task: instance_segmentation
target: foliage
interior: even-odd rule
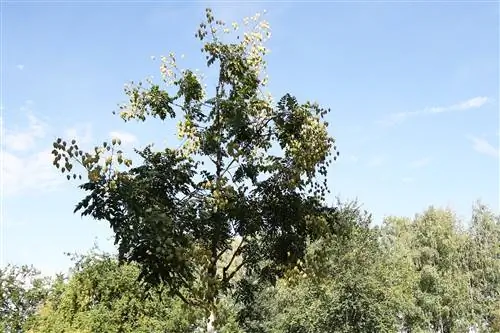
[[[39,272],[34,267],[26,266],[18,266],[8,265],[0,270],[0,328],[2,332],[16,332],[23,331],[26,326],[30,324],[41,303],[42,303],[47,295],[50,285],[50,281],[47,277],[42,277]]]
[[[60,279],[55,283],[28,332],[111,332],[179,332],[192,331],[198,321],[197,313],[178,300],[173,300],[160,289],[154,290],[149,295],[144,286],[136,282],[140,270],[133,264],[119,265],[114,256],[93,253],[77,258],[72,274],[68,281]]]
[[[308,242],[305,255],[295,266],[290,266],[274,284],[242,269],[233,279],[238,286],[232,294],[222,295],[217,300],[217,320],[219,333],[306,332],[465,332],[473,326],[476,332],[498,332],[500,291],[499,218],[483,205],[477,204],[474,208],[470,225],[466,229],[451,211],[431,207],[415,218],[389,217],[381,227],[370,226],[370,218],[355,202],[324,210],[318,225],[323,225],[323,236]],[[10,266],[2,270],[2,328],[7,332],[138,332],[203,332],[206,313],[171,296],[163,286],[148,288],[137,281],[141,269],[135,264],[119,264],[115,256],[92,253],[84,256],[78,256],[69,278],[57,277],[53,280],[42,278],[34,268]],[[241,239],[234,239],[230,250],[221,257],[218,268],[220,273],[231,259],[238,264],[243,260],[240,255],[233,256],[238,250]]]
[[[481,203],[477,203],[473,210],[472,222],[470,228],[470,236],[467,243],[467,259],[468,269],[470,273],[470,285],[473,289],[474,310],[475,320],[478,324],[478,331],[492,332],[496,332],[500,331],[500,216],[495,216],[490,209]]]
[[[296,269],[289,270],[276,286],[261,286],[252,304],[253,316],[247,316],[242,324],[248,332],[465,332],[474,326],[477,332],[498,332],[499,279],[500,265],[498,229],[498,216],[493,215],[486,207],[479,205],[474,209],[471,228],[465,229],[451,211],[431,207],[413,219],[396,217],[388,217],[381,228],[369,227],[369,216],[363,214],[355,204],[340,205],[327,219],[335,220],[338,228],[309,244],[305,261]]]
[[[408,271],[406,283],[411,287],[407,296],[411,295],[411,302],[398,313],[402,319],[401,323],[404,328],[411,331],[453,332],[460,331],[465,331],[476,322],[472,310],[476,303],[471,296],[475,292],[470,283],[474,280],[468,269],[467,257],[471,255],[467,246],[468,242],[473,241],[468,231],[464,229],[455,215],[449,210],[438,209],[431,207],[421,215],[417,215],[414,220],[393,218],[387,219],[384,226],[384,241],[395,258],[404,259],[405,266],[397,265],[400,270]]]
[[[415,261],[416,269],[419,275],[419,289],[416,295],[417,303],[428,315],[426,320],[434,330],[440,330],[445,333],[466,330],[469,326],[471,302],[468,286],[469,279],[464,259],[465,251],[465,236],[461,230],[459,222],[456,217],[451,211],[437,210],[431,207],[421,216],[417,217],[414,223],[415,231],[416,254]]]
[[[73,139],[70,144],[60,138],[54,144],[54,165],[70,178],[77,178],[72,166],[79,163],[87,171],[88,181],[79,186],[89,194],[77,205],[76,210],[95,219],[108,221],[115,233],[121,262],[139,263],[140,278],[151,286],[166,285],[172,293],[188,304],[200,306],[213,313],[216,309],[217,299],[231,289],[234,276],[244,267],[248,273],[273,280],[304,256],[308,239],[318,234],[317,226],[326,190],[326,178],[322,181],[316,176],[326,176],[334,141],[327,132],[327,123],[322,119],[329,111],[312,102],[300,103],[288,93],[276,103],[262,92],[266,84],[264,55],[267,51],[263,44],[270,35],[268,22],[259,21],[259,15],[243,21],[245,25],[252,28],[237,37],[235,42],[224,42],[224,36],[240,28],[235,22],[230,29],[207,9],[205,22],[201,23],[196,36],[202,42],[208,68],[215,68],[217,75],[214,95],[209,96],[199,75],[188,69],[179,69],[174,54],[162,59],[163,84],[131,85],[125,89],[131,103],[124,105],[120,114],[125,121],[176,118],[180,119],[178,130],[182,143],[181,147],[155,151],[151,145],[137,152],[144,162],[135,168],[119,149],[120,142],[104,143],[92,153],[84,153]],[[230,259],[222,269],[218,269],[220,258],[231,249],[231,243],[238,236],[241,242],[233,257],[240,256],[240,264]]]
[[[342,205],[324,217],[338,227],[333,233],[311,243],[301,269],[296,268],[289,271],[277,286],[266,289],[262,296],[265,301],[263,320],[261,332],[395,332],[397,325],[396,309],[399,301],[394,292],[396,281],[390,279],[391,269],[378,242],[377,231],[369,228],[371,217],[361,210],[356,203]]]

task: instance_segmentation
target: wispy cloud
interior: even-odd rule
[[[418,159],[411,162],[410,163],[410,167],[413,168],[421,168],[426,166],[430,164],[431,160],[431,158],[429,157],[423,157],[425,158]]]
[[[28,102],[19,109],[19,112],[26,115],[26,122],[25,126],[13,126],[9,123],[10,127],[5,128],[5,135],[0,153],[2,182],[5,197],[19,195],[27,193],[44,192],[56,189],[64,182],[64,177],[53,167],[52,162],[53,157],[51,153],[52,148],[47,133],[51,130],[47,123],[36,117],[32,111],[33,102]]]
[[[17,69],[22,71],[23,70],[25,66],[23,64],[20,64],[16,65],[16,67]]]
[[[28,116],[28,124],[27,128],[21,130],[17,129],[6,129],[5,133],[6,132],[3,144],[5,149],[12,151],[25,151],[30,149],[35,145],[37,140],[44,137],[46,133],[47,124],[42,121],[29,112]]]
[[[473,149],[478,152],[495,158],[498,158],[500,154],[500,149],[495,147],[486,140],[485,139],[472,136],[468,136],[468,138],[473,144]]]
[[[9,196],[27,192],[40,191],[50,191],[55,189],[62,183],[63,179],[52,165],[52,157],[50,149],[45,150],[22,155],[9,152],[4,150],[0,154],[0,160],[2,160],[3,170],[2,169],[4,195]]]
[[[463,111],[467,110],[480,108],[491,100],[487,97],[483,96],[479,96],[458,103],[446,106],[440,106],[428,107],[420,110],[414,111],[402,112],[390,114],[389,116],[382,120],[378,121],[379,124],[386,125],[395,125],[400,123],[412,117],[434,114],[449,112]]]
[[[9,196],[35,190],[51,190],[61,183],[62,178],[52,166],[51,159],[51,148],[46,146],[42,149],[37,148],[39,142],[46,137],[48,125],[28,111],[27,118],[28,125],[23,128],[5,128],[6,135],[3,142],[0,157],[2,168],[2,184],[5,196]],[[27,110],[26,106],[22,106],[21,110]]]
[[[137,140],[136,136],[132,134],[127,132],[113,131],[109,133],[109,136],[112,138],[120,139],[124,144],[131,144],[136,142]]]

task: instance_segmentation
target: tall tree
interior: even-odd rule
[[[466,331],[473,324],[472,307],[472,301],[469,285],[469,275],[465,258],[466,253],[467,235],[452,211],[431,207],[413,219],[390,218],[385,221],[383,242],[390,245],[387,248],[395,263],[399,263],[397,270],[399,274],[405,272],[404,288],[408,301],[401,309],[402,328],[409,332],[429,331],[434,332],[447,332]]]
[[[500,216],[495,214],[487,207],[480,203],[478,203],[474,206],[469,234],[467,252],[468,268],[470,272],[470,286],[474,301],[474,308],[476,323],[477,332],[496,332],[500,331]]]
[[[72,170],[75,162],[86,169],[88,180],[79,187],[89,193],[75,209],[98,220],[107,220],[114,231],[121,261],[139,263],[141,270],[140,278],[152,285],[166,284],[172,292],[185,302],[206,309],[209,316],[206,329],[211,331],[216,324],[218,298],[233,286],[232,279],[242,269],[265,278],[274,279],[304,255],[308,237],[317,235],[317,223],[327,188],[325,178],[332,153],[336,148],[323,118],[329,111],[312,102],[301,103],[288,93],[275,104],[271,97],[263,93],[266,84],[264,55],[268,52],[263,44],[270,35],[268,22],[260,20],[260,14],[244,20],[247,31],[230,40],[229,34],[240,29],[235,22],[231,27],[213,17],[212,10],[206,9],[206,21],[201,23],[196,36],[202,42],[208,68],[215,68],[217,79],[213,95],[208,95],[199,76],[192,70],[179,68],[174,54],[163,58],[161,68],[164,84],[131,85],[125,90],[131,101],[121,109],[120,115],[126,121],[135,120],[179,118],[179,134],[183,141],[181,147],[155,151],[151,145],[137,152],[144,162],[134,168],[118,148],[120,142],[104,143],[93,152],[83,153],[74,139],[70,142],[59,139],[54,143],[54,163],[69,178],[79,176]],[[218,268],[221,257],[228,252],[236,236],[241,241],[232,257],[241,256],[241,262],[230,259],[224,266]]]
[[[355,203],[338,205],[338,210],[324,217],[333,226],[331,234],[325,234],[323,238],[311,243],[301,269],[291,269],[279,282],[277,287],[265,290],[262,296],[262,307],[265,314],[261,321],[262,330],[251,330],[248,332],[313,332],[317,333],[338,332],[396,332],[398,328],[398,313],[401,309],[403,295],[399,291],[401,283],[397,269],[384,253],[385,248],[379,243],[379,229],[368,228],[372,218]]]
[[[415,266],[415,237],[413,220],[409,218],[395,217],[386,217],[380,230],[381,234],[380,241],[389,265],[392,269],[388,277],[397,280],[397,284],[399,288],[395,288],[396,293],[399,295],[400,303],[397,308],[397,312],[394,316],[398,318],[398,326],[405,332],[424,332],[427,328],[427,324],[424,312],[418,305],[414,295],[415,291],[418,290],[419,276]]]
[[[416,218],[414,223],[415,243],[415,264],[419,277],[419,288],[415,295],[418,304],[427,315],[428,322],[435,331],[446,333],[467,330],[471,323],[471,299],[468,287],[468,272],[465,260],[465,247],[466,235],[455,214],[451,211],[431,207]]]

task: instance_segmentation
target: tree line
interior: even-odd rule
[[[478,202],[474,207],[471,220],[465,225],[452,211],[431,207],[413,218],[389,217],[379,226],[372,226],[370,216],[355,203],[339,204],[335,214],[326,218],[335,220],[336,226],[331,232],[308,244],[304,258],[274,282],[263,282],[246,271],[235,277],[235,289],[217,300],[217,332],[467,332],[474,327],[474,332],[498,332],[500,327],[500,217]],[[206,314],[202,308],[193,306],[172,294],[163,285],[152,287],[138,281],[141,270],[136,263],[119,264],[118,257],[95,250],[86,254],[73,256],[74,265],[69,274],[50,278],[41,276],[34,268],[9,266],[1,270],[1,324],[4,332],[196,332],[206,331]],[[227,256],[219,264],[220,270],[231,259]],[[234,240],[232,248],[236,250],[239,240]]]

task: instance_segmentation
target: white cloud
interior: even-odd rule
[[[17,69],[22,71],[23,70],[25,66],[23,64],[20,64],[16,65],[16,67]]]
[[[136,136],[130,133],[126,132],[113,131],[109,133],[109,136],[112,138],[120,139],[124,144],[131,144],[136,142],[137,140]]]
[[[479,108],[486,104],[489,100],[487,97],[482,96],[480,97],[476,97],[468,100],[464,102],[458,104],[451,107],[450,110],[465,110],[475,108]]]
[[[1,179],[4,196],[20,195],[27,192],[50,191],[59,187],[65,180],[61,174],[52,164],[53,157],[51,153],[52,147],[47,134],[49,130],[49,126],[34,115],[31,110],[31,106],[33,102],[28,101],[19,111],[26,114],[27,122],[26,126],[12,126],[10,123],[6,124],[3,120],[2,127],[6,129],[4,139],[2,142],[0,154]],[[11,125],[7,129],[3,125]]]
[[[31,100],[26,100],[22,106],[20,107],[20,111],[22,112],[26,112],[31,111],[34,106],[35,103]]]
[[[478,152],[495,158],[498,158],[500,154],[500,149],[495,147],[486,140],[484,139],[471,136],[467,137],[472,141],[473,145],[473,149]]]
[[[9,196],[18,194],[29,191],[38,191],[36,190],[50,191],[55,189],[63,182],[63,178],[52,165],[52,157],[50,149],[33,153],[26,155],[20,155],[3,150],[0,154],[1,164],[3,168],[2,173],[2,184],[5,196]]]
[[[43,122],[30,113],[28,116],[28,125],[26,129],[22,130],[12,130],[6,129],[5,133],[6,132],[3,144],[5,149],[9,150],[18,151],[24,151],[28,150],[34,146],[37,140],[44,137],[46,132],[47,127],[46,123]]]
[[[410,167],[413,168],[421,168],[426,166],[430,164],[431,160],[429,157],[423,157],[425,158],[420,158],[422,159],[415,160],[410,163]]]
[[[446,106],[442,106],[428,107],[420,110],[414,111],[402,112],[390,114],[387,118],[378,122],[379,124],[386,125],[395,125],[404,121],[409,118],[422,115],[449,112],[463,111],[471,109],[475,109],[479,108],[483,106],[491,100],[487,97],[479,96],[458,103]]]

